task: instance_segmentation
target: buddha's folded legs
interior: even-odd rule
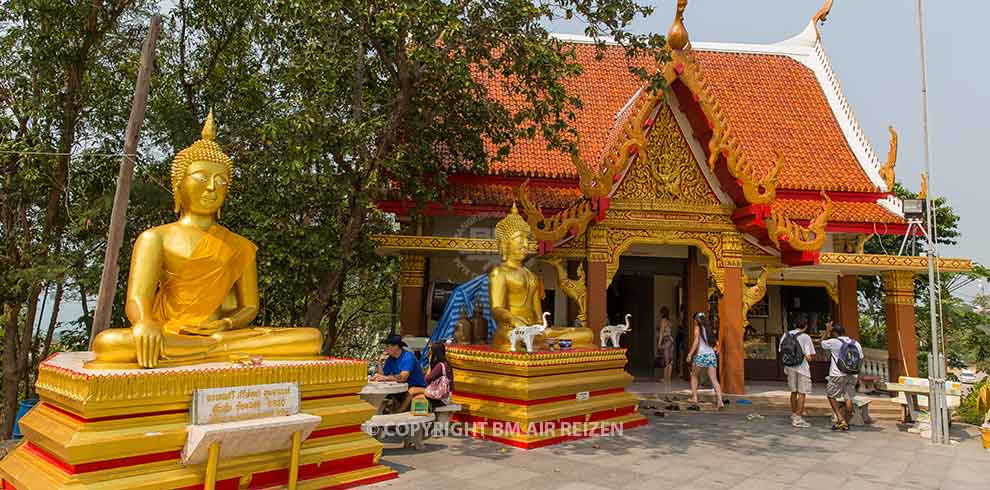
[[[164,340],[163,365],[209,360],[225,359],[231,354],[251,354],[281,358],[311,358],[318,355],[322,347],[322,336],[318,330],[311,328],[245,328],[218,333],[211,336],[183,335],[163,333]],[[101,365],[110,364],[133,364],[137,362],[134,337],[131,328],[113,328],[98,334],[93,344],[93,349],[96,355],[95,362]]]

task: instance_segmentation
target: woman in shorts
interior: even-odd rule
[[[699,312],[694,317],[695,336],[687,358],[692,359],[691,386],[692,395],[689,401],[693,403],[699,403],[698,394],[699,378],[702,372],[706,370],[708,376],[712,383],[716,395],[717,409],[723,408],[722,394],[717,374],[717,360],[716,351],[712,347],[711,329],[705,314]]]

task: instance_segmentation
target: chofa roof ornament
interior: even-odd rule
[[[674,20],[668,32],[667,39],[668,46],[674,50],[682,50],[688,45],[689,39],[687,31],[683,23],[683,14],[688,2],[685,0],[678,0],[677,7]]]
[[[826,1],[822,8],[813,16],[812,20],[812,24],[815,28],[816,34],[819,40],[821,39],[820,31],[817,24],[824,24],[829,14],[833,4],[833,0],[826,0]]]

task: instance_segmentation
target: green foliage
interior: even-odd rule
[[[971,390],[961,401],[960,406],[956,414],[963,422],[974,425],[982,425],[985,417],[987,416],[987,411],[990,407],[980,406],[979,399],[982,392],[986,390],[990,390],[990,378],[985,378],[973,386]]]

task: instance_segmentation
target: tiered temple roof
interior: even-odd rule
[[[821,191],[826,191],[834,204],[827,231],[903,233],[905,228],[899,205],[883,175],[885,165],[892,172],[893,159],[881,163],[852,112],[825,53],[814,20],[800,34],[777,44],[695,43],[689,47],[710,92],[722,111],[722,117],[756,176],[765,175],[775,163],[778,152],[784,159],[777,181],[777,195],[771,206],[799,224],[812,219],[821,211]],[[580,157],[593,165],[602,161],[622,138],[621,128],[639,97],[644,97],[643,82],[629,72],[629,62],[621,45],[607,44],[601,59],[596,59],[596,46],[590,39],[562,34],[558,38],[570,44],[585,70],[566,84],[584,103],[572,124],[580,136]],[[487,176],[455,176],[450,196],[455,212],[508,206],[515,198],[514,190],[526,177],[531,179],[530,198],[549,213],[582,198],[577,186],[579,175],[570,155],[547,148],[546,142],[539,137],[517,143],[505,160],[491,163]],[[697,96],[677,80],[669,88],[690,123],[680,130],[707,152],[711,123],[698,105]],[[398,201],[381,202],[384,209],[401,212],[403,208]],[[632,60],[647,66],[652,60]],[[433,212],[444,212],[438,205]]]

